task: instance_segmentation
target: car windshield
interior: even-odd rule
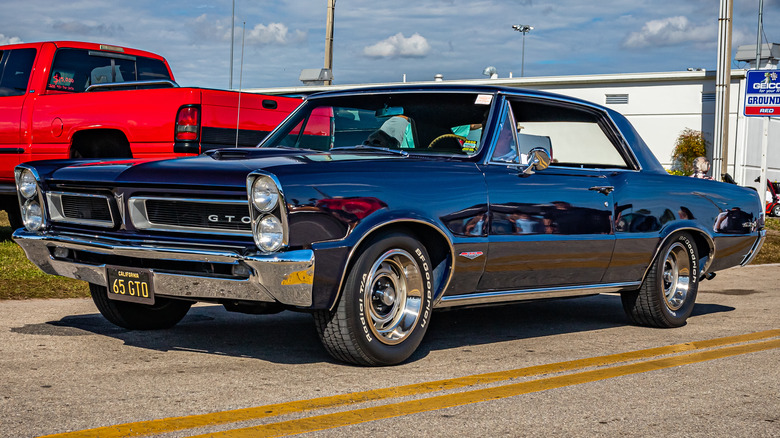
[[[474,155],[481,145],[483,126],[487,119],[493,99],[493,94],[438,92],[418,93],[387,93],[315,98],[309,100],[276,132],[261,147],[285,147],[325,151],[338,148],[367,147],[389,149],[415,153]]]

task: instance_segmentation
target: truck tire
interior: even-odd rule
[[[379,236],[371,240],[351,267],[340,299],[334,311],[325,310],[316,312],[314,316],[319,336],[327,351],[336,359],[356,364],[373,366],[398,364],[410,357],[418,347],[430,323],[432,304],[432,269],[427,251],[418,240],[403,234],[394,233]]]
[[[24,227],[19,206],[18,201],[15,197],[8,199],[1,207],[6,211],[10,225],[11,229],[14,230]]]
[[[692,312],[697,294],[699,274],[697,249],[689,233],[681,233],[668,239],[659,252],[639,290],[621,293],[622,304],[627,315],[635,324],[664,328],[679,327],[684,325]]]
[[[146,330],[165,329],[175,326],[186,314],[193,303],[188,301],[168,299],[156,296],[155,304],[151,306],[147,305],[113,300],[108,298],[106,287],[90,283],[89,288],[94,303],[102,315],[113,324],[131,330]]]

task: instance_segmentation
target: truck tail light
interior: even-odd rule
[[[199,139],[200,123],[200,108],[196,106],[187,106],[179,109],[176,120],[176,124],[175,141],[196,141]]]

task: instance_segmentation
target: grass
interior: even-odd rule
[[[6,214],[3,210],[0,214],[0,272],[0,300],[17,299],[89,297],[89,290],[86,282],[73,279],[45,274],[27,259],[22,249],[11,240],[12,231]]]
[[[17,299],[89,297],[89,290],[86,282],[63,277],[45,274],[28,261],[22,249],[11,240],[12,231],[5,212],[0,210],[0,268],[0,300]],[[780,263],[780,218],[768,218],[766,225],[768,230],[767,237],[763,248],[752,264]]]

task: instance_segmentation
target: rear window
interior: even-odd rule
[[[19,49],[0,51],[0,96],[16,96],[25,94],[27,88],[36,54],[36,49],[30,48],[28,49]]]
[[[110,83],[118,83],[134,81],[163,80],[171,80],[170,76],[164,62],[157,59],[81,49],[64,48],[57,51],[52,66],[47,89],[52,90],[71,92],[83,92],[91,85]]]

